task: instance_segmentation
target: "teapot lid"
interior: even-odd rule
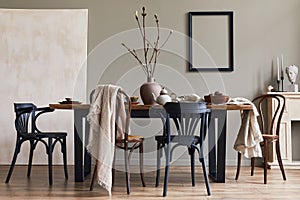
[[[163,87],[161,91],[160,90],[160,95],[164,95],[168,94],[168,91]]]

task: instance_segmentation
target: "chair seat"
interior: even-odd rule
[[[198,144],[200,140],[200,137],[198,136],[185,136],[171,135],[171,142],[175,142],[180,144],[189,145],[194,144]],[[165,136],[158,135],[160,136],[155,136],[155,140],[161,143],[165,143],[167,139],[167,137]]]
[[[53,137],[51,138],[66,137],[67,135],[67,133],[65,132],[43,132],[41,133],[31,133],[24,136],[27,138],[44,138]]]
[[[129,143],[136,142],[141,142],[145,139],[144,138],[143,136],[132,135],[128,135],[128,141]],[[124,139],[117,139],[116,142],[119,143],[123,143],[124,141]]]
[[[274,140],[272,141],[279,139],[279,136],[277,135],[263,134],[262,133],[262,137],[266,140],[272,140],[270,141]]]

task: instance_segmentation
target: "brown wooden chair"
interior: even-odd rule
[[[131,112],[131,102],[130,97],[122,90],[120,88],[118,92],[124,95],[126,112],[126,125],[124,135],[124,139],[120,139],[116,138],[115,143],[115,147],[119,148],[124,150],[125,170],[126,180],[127,190],[127,194],[130,194],[130,158],[132,154],[135,149],[139,149],[140,173],[141,180],[143,187],[147,187],[146,186],[144,178],[143,161],[143,146],[144,138],[143,136],[129,135],[130,118]],[[96,162],[92,179],[90,187],[90,191],[92,191],[97,175],[97,160]],[[113,166],[112,173],[113,181],[114,183],[115,171],[114,167]],[[116,120],[118,117],[118,113],[116,113]],[[93,90],[91,94],[92,95],[93,94]]]
[[[258,120],[262,132],[263,140],[261,144],[263,146],[264,160],[264,185],[267,181],[268,158],[269,144],[273,144],[275,141],[275,149],[278,161],[282,175],[284,181],[286,178],[280,152],[279,133],[280,135],[280,125],[282,117],[285,107],[285,97],[279,94],[266,94],[257,97],[252,101],[257,107],[259,114]],[[271,117],[269,117],[267,122],[267,117],[269,116],[266,114],[271,112],[262,112],[266,109],[270,109],[268,107],[268,102],[272,100],[276,102],[274,110]],[[241,154],[242,153],[238,152],[238,159],[237,170],[235,180],[238,180],[239,175],[240,171],[241,161]],[[251,160],[251,177],[254,173],[254,168],[255,160],[254,156]]]

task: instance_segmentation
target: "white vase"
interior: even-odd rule
[[[157,83],[156,83],[154,78],[152,77],[147,77],[147,82],[142,85],[141,84],[140,91],[140,95],[142,100],[145,106],[146,105],[153,105],[157,104],[153,96],[153,93],[155,97],[159,96],[161,90],[161,86]]]

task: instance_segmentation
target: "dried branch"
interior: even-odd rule
[[[137,54],[134,48],[132,50],[123,43],[122,44],[133,56],[142,66],[142,68],[147,77],[153,77],[155,70],[157,62],[157,59],[160,53],[160,49],[164,46],[169,39],[173,31],[170,31],[169,35],[168,36],[161,46],[159,48],[160,35],[160,31],[158,15],[154,13],[154,17],[156,25],[157,32],[156,41],[152,43],[147,39],[146,34],[146,18],[147,14],[145,8],[146,7],[142,7],[142,13],[141,11],[142,21],[142,25],[140,22],[139,18],[138,11],[135,12],[135,18],[137,22],[138,27],[142,37],[143,45],[143,55],[144,59],[140,59]],[[148,53],[151,52],[151,55],[149,59],[148,57]]]

